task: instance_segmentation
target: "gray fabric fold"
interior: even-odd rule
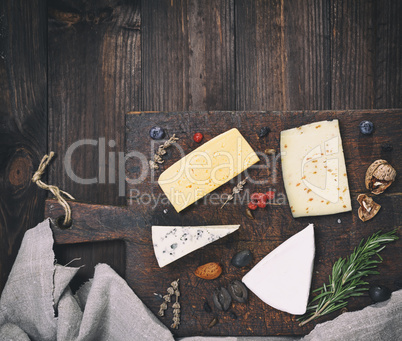
[[[77,294],[73,296],[68,284],[80,268],[54,265],[53,239],[49,220],[45,220],[36,227],[26,232],[16,260],[0,299],[0,340],[58,340],[62,341],[71,340],[77,341],[102,340],[124,341],[131,340],[159,340],[174,341],[172,334],[149,310],[128,286],[126,282],[112,269],[107,264],[98,264],[95,269],[94,278],[82,286]]]
[[[378,303],[367,307],[359,311],[353,312],[349,312],[342,314],[333,320],[317,325],[309,335],[302,339],[306,341],[317,341],[321,340],[336,341],[364,340],[377,341],[391,341],[402,340],[402,289],[393,293],[391,299],[385,302]]]
[[[53,239],[49,220],[45,220],[36,227],[26,232],[16,260],[0,299],[0,340],[14,340],[18,341],[33,340],[87,341],[120,340],[174,341],[172,334],[150,311],[128,286],[126,282],[106,264],[98,264],[95,268],[94,278],[85,284],[73,295],[68,285],[80,268],[56,265],[52,248]],[[361,311],[345,313],[331,321],[317,325],[312,332],[301,340],[312,341],[324,340],[329,341],[358,340],[371,341],[389,341],[402,340],[402,290],[393,293],[390,300],[367,307]],[[287,341],[300,340],[299,337],[196,337],[179,338],[179,341]]]
[[[53,283],[54,266],[53,239],[51,230],[49,226],[49,220],[45,220],[35,228],[27,231],[24,237],[17,257],[1,296],[0,303],[0,326],[7,322],[20,327],[32,340],[56,340],[56,332],[57,320],[54,316],[53,301],[53,292],[54,288]]]

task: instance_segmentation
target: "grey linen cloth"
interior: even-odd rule
[[[48,218],[36,227],[27,231],[23,240],[16,260],[0,299],[0,340],[36,340],[40,341],[53,340],[94,340],[98,341],[109,340],[117,341],[137,340],[174,341],[173,335],[152,313],[142,302],[129,287],[125,281],[106,264],[98,264],[95,269],[94,278],[85,284],[73,295],[68,285],[71,280],[79,269],[55,264],[52,233]],[[377,340],[386,341],[402,340],[402,290],[393,293],[390,300],[367,307],[360,311],[342,314],[335,320],[320,324],[302,340],[348,340]],[[301,339],[293,337],[186,337],[178,340],[183,341],[287,341]]]
[[[161,340],[174,341],[172,334],[148,309],[129,287],[125,281],[106,264],[100,264],[96,266],[93,279],[82,286],[74,296],[68,286],[69,282],[79,269],[55,264],[54,254],[52,249],[53,239],[49,220],[45,220],[36,227],[26,232],[17,257],[1,297],[0,302],[0,340],[36,340],[40,341],[55,340],[94,340],[98,341],[107,340]]]

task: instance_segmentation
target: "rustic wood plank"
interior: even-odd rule
[[[330,10],[328,1],[307,1],[284,1],[284,35],[285,43],[284,58],[287,75],[287,84],[288,110],[312,109],[316,109],[320,110],[331,109],[331,66],[329,58],[330,54],[330,20],[329,16]],[[271,77],[268,73],[267,77]]]
[[[375,15],[374,19],[375,49],[375,58],[374,85],[375,91],[374,108],[381,108],[402,107],[402,24],[400,18],[402,11],[402,1],[376,1],[374,4],[374,11]]]
[[[48,33],[49,49],[49,149],[55,151],[58,156],[51,168],[49,181],[70,193],[78,200],[119,205],[125,203],[125,198],[119,194],[117,178],[118,170],[118,153],[124,151],[125,112],[133,110],[139,110],[141,106],[141,74],[140,1],[116,1],[112,0],[92,1],[49,1],[49,29]],[[107,262],[119,273],[124,273],[124,249],[117,240],[101,244],[84,244],[70,248],[55,246],[56,257],[62,262],[68,262],[73,258],[80,257],[85,264],[94,264],[105,260],[105,254],[109,255]],[[71,158],[72,171],[82,179],[95,178],[92,184],[83,184],[72,179],[67,172],[67,167],[64,161],[69,147],[83,138],[96,145],[78,145]],[[80,269],[80,278],[86,280],[93,275],[91,266]]]
[[[374,23],[375,9],[374,2],[370,1],[332,1],[330,10],[331,35],[331,52],[329,57],[332,65],[331,76],[331,109],[339,110],[343,109],[364,108],[373,108],[375,95],[374,83],[375,65],[374,53],[376,53]]]
[[[286,68],[286,54],[284,1],[236,1],[236,43],[236,110],[286,110],[289,106],[288,82]]]
[[[186,154],[198,146],[192,139],[192,133],[195,126],[205,130],[204,142],[229,128],[237,127],[256,151],[261,152],[267,148],[273,148],[279,151],[279,134],[281,130],[317,120],[339,118],[352,198],[353,212],[327,216],[293,219],[285,200],[279,200],[264,210],[255,211],[255,220],[249,220],[243,211],[251,192],[275,189],[278,200],[284,192],[280,164],[270,160],[270,170],[251,168],[248,174],[252,180],[268,180],[264,185],[249,181],[243,192],[244,201],[237,200],[220,209],[220,197],[230,192],[237,180],[224,185],[200,201],[178,214],[169,203],[163,201],[164,196],[156,181],[160,172],[179,159],[180,155],[178,148],[170,148],[160,169],[153,174],[149,172],[140,184],[127,184],[127,208],[120,207],[72,203],[73,225],[68,231],[54,227],[55,243],[78,243],[91,241],[124,240],[126,252],[125,278],[134,291],[156,315],[160,303],[153,293],[164,293],[168,284],[175,278],[181,278],[182,325],[175,336],[204,335],[298,335],[307,333],[314,327],[315,322],[302,328],[298,327],[295,317],[278,311],[262,303],[255,295],[251,294],[247,304],[233,304],[232,310],[240,317],[237,321],[232,320],[227,313],[213,312],[219,316],[220,323],[211,329],[206,327],[214,315],[204,312],[202,305],[206,298],[212,306],[211,292],[218,285],[227,285],[231,279],[240,279],[252,266],[285,240],[312,222],[316,225],[316,255],[312,287],[317,287],[327,280],[332,264],[340,257],[347,256],[360,241],[380,229],[387,231],[397,227],[401,237],[401,183],[398,179],[384,194],[375,198],[383,206],[377,217],[365,224],[357,218],[357,194],[364,192],[364,174],[371,161],[384,157],[399,171],[402,167],[402,161],[397,158],[402,148],[398,142],[402,133],[401,118],[402,110],[390,110],[353,111],[257,112],[163,113],[127,115],[126,153],[133,152],[142,153],[147,160],[157,147],[147,136],[148,126],[157,124],[165,128],[169,135],[175,134],[180,137],[178,143]],[[238,231],[162,268],[158,267],[153,251],[150,226],[155,225],[203,225],[240,223],[241,227]],[[402,260],[402,249],[399,241],[387,246],[382,255],[385,263],[380,266],[381,275],[368,278],[371,283],[381,283],[396,291],[395,280],[402,280],[398,265]],[[192,273],[200,265],[211,261],[220,261],[224,268],[223,275],[213,281],[203,281]],[[230,265],[231,258],[237,251],[249,248],[254,255],[253,263],[245,269],[236,269]],[[144,170],[138,160],[133,157],[126,162],[126,175],[128,179],[136,179]],[[374,122],[377,131],[371,136],[364,136],[359,133],[358,124],[362,119],[369,119]],[[55,219],[64,211],[55,201],[48,201],[46,214]],[[357,310],[371,303],[367,295],[350,302],[348,310]],[[273,130],[266,139],[258,139],[256,123],[270,126]],[[394,151],[386,153],[381,151],[380,144],[385,142],[393,143]],[[169,314],[162,322],[169,326],[171,318]],[[322,322],[338,315],[336,313],[318,321]]]
[[[336,110],[366,108],[381,108],[400,107],[402,90],[401,79],[402,74],[401,63],[402,30],[398,14],[401,12],[401,1],[285,1],[240,1],[235,1],[236,19],[236,96],[237,110],[271,110],[329,109]]]
[[[59,156],[55,161],[50,174],[50,181],[72,194],[77,200],[114,204],[122,204],[125,200],[119,195],[114,173],[118,174],[117,153],[124,151],[124,114],[129,111],[140,109],[141,98],[140,1],[116,1],[112,0],[94,1],[64,1],[58,0],[49,3],[49,138],[49,148]],[[69,147],[81,139],[93,140],[72,150],[72,171],[80,178],[93,180],[91,184],[83,184],[70,178],[63,162]],[[112,163],[108,157],[112,155]]]
[[[36,170],[42,157],[46,153],[47,147],[46,133],[47,129],[47,89],[46,24],[46,4],[42,1],[33,0],[28,2],[24,1],[1,1],[0,6],[0,155],[0,291],[2,291],[18,251],[22,237],[26,229],[33,227],[43,219],[43,214],[45,193],[31,182],[31,177]]]
[[[244,1],[240,0],[235,2],[236,12],[236,82],[237,110],[290,110],[315,109],[320,110],[331,109],[331,101],[330,26],[330,9],[327,2],[313,0],[305,1]]]
[[[175,1],[168,0],[158,1],[147,1],[142,1],[142,62],[143,84],[143,103],[142,110],[147,111],[161,110],[166,111],[211,110],[231,110],[235,109],[234,19],[234,0],[208,1],[187,0]]]

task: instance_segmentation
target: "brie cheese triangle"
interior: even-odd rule
[[[304,314],[306,311],[310,289],[315,252],[314,231],[314,225],[310,223],[307,227],[284,242],[266,256],[253,268],[244,276],[242,280],[249,289],[264,302],[276,309],[297,315]]]
[[[240,225],[213,225],[209,226],[152,226],[152,240],[155,254],[159,267],[162,267],[198,249],[232,233],[238,229]]]

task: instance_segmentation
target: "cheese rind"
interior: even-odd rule
[[[240,225],[211,225],[209,226],[152,226],[152,238],[154,251],[159,267],[162,267],[198,249],[204,246],[228,235],[236,231]]]
[[[287,196],[293,217],[328,215],[352,210],[346,168],[338,120],[317,122],[281,132],[280,144],[283,179]]]
[[[264,302],[276,309],[297,315],[305,314],[310,290],[313,267],[315,253],[314,232],[314,228],[313,224],[309,224],[306,228],[293,236],[280,245],[266,256],[244,276],[242,280],[248,288]]]
[[[182,210],[233,178],[255,163],[259,161],[258,156],[237,129],[234,128],[217,136],[191,152],[166,170],[159,176],[158,183],[178,213]]]

